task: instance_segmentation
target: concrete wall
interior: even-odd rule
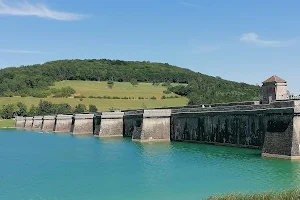
[[[28,129],[32,129],[33,119],[33,117],[25,117],[25,127],[24,128],[28,130]]]
[[[252,109],[243,110],[240,106],[240,109],[235,109],[235,107],[227,108],[223,108],[218,111],[213,109],[200,112],[177,112],[172,115],[171,128],[171,141],[181,141],[203,143],[223,145],[262,149],[262,156],[267,157],[271,157],[291,159],[300,159],[299,143],[300,133],[300,120],[299,116],[300,110],[300,101],[288,101],[284,102],[275,102],[270,104],[266,109],[261,106],[252,105]],[[250,108],[246,106],[243,108]]]
[[[41,130],[42,129],[43,121],[43,116],[34,116],[33,121],[32,129],[35,130]]]
[[[75,114],[73,120],[73,122],[71,132],[74,134],[92,134],[94,130],[93,125],[94,114]]]
[[[128,113],[126,112],[124,116],[124,131],[123,136],[126,137],[135,138],[139,139],[139,138],[141,135],[143,119],[143,115],[140,113]]]
[[[72,119],[73,115],[58,115],[57,114],[55,123],[55,127],[54,131],[57,133],[67,133],[71,132],[72,124]]]
[[[25,118],[21,116],[16,116],[15,119],[15,127],[19,129],[23,129],[25,126]]]
[[[203,143],[225,145],[231,145],[241,147],[254,147],[258,148],[262,147],[264,139],[264,135],[267,127],[266,126],[263,110],[258,110],[254,111],[234,111],[230,112],[226,111],[202,113],[182,113],[173,115],[172,120],[172,124],[171,141],[189,141]]]
[[[100,129],[99,130],[98,136],[101,137],[108,137],[123,136],[123,121],[124,113],[122,112],[103,112],[101,115]]]
[[[54,131],[55,125],[55,120],[56,116],[44,116],[43,118],[43,122],[42,131],[46,132],[50,132]]]
[[[140,122],[138,118],[133,127],[135,130],[133,131],[132,138],[133,141],[145,142],[152,141],[170,141],[170,124],[171,110],[169,109],[162,109],[160,110],[144,110],[142,117],[142,122]]]
[[[285,108],[281,114],[277,114],[273,113],[271,114],[268,122],[268,126],[264,143],[262,151],[262,156],[265,157],[281,158],[286,159],[300,159],[300,147],[299,149],[300,141],[300,101],[294,101],[294,108]]]
[[[277,83],[276,86],[276,100],[286,100],[288,96],[287,93],[287,83]]]

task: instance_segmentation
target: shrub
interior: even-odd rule
[[[154,100],[158,99],[154,96],[153,96],[149,99]]]
[[[94,113],[98,111],[98,108],[94,105],[89,105],[89,112],[90,112]]]
[[[138,97],[139,100],[143,100],[145,98],[143,97]]]
[[[172,91],[166,90],[162,92],[165,94],[170,94],[171,92]]]
[[[133,79],[130,80],[130,82],[133,86],[137,86],[138,85],[138,81],[137,80],[133,78]]]
[[[112,99],[122,99],[120,97],[114,96],[113,95]]]
[[[107,82],[108,88],[112,89],[114,85],[114,82],[110,80]]]
[[[166,99],[166,96],[164,94],[161,99]]]
[[[161,85],[164,87],[170,87],[171,85],[171,83],[170,82],[166,82]]]
[[[84,113],[86,110],[86,106],[83,104],[79,104],[75,106],[74,114],[75,113]]]

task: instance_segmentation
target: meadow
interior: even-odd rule
[[[45,98],[23,97],[0,97],[0,106],[5,105],[11,103],[23,102],[29,107],[32,105],[37,105],[42,100],[50,101],[54,103],[67,103],[73,107],[78,104],[84,104],[87,106],[91,104],[96,105],[99,111],[107,111],[113,108],[122,109],[155,108],[163,107],[182,106],[186,105],[188,103],[188,99],[184,97],[174,98],[167,98],[172,96],[175,97],[176,95],[172,93],[170,94],[165,94],[162,92],[166,90],[166,87],[161,86],[161,84],[158,86],[154,86],[150,83],[140,83],[136,86],[132,86],[129,82],[115,82],[112,89],[107,86],[107,82],[87,81],[63,81],[59,82],[56,82],[52,88],[57,88],[59,89],[63,87],[70,86],[77,92],[71,97],[67,98],[55,98],[51,97]],[[132,99],[110,99],[88,98],[91,96],[97,97],[99,96],[103,97],[104,96],[124,98],[125,97]],[[74,96],[78,96],[82,95],[86,98],[74,98]],[[167,99],[162,99],[162,96],[166,96]],[[155,97],[157,99],[151,99],[151,97]]]

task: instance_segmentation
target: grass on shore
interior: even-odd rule
[[[0,119],[0,128],[10,128],[15,127],[15,120],[14,119],[4,120],[5,119]]]
[[[298,189],[292,189],[290,190],[289,190],[281,192],[269,192],[258,194],[232,194],[221,196],[223,195],[217,196],[212,196],[206,199],[209,200],[299,200],[300,198],[300,190]]]

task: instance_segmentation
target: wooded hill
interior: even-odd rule
[[[219,77],[214,77],[194,72],[190,70],[170,65],[166,63],[159,63],[130,61],[112,60],[103,59],[99,60],[61,60],[49,62],[41,64],[26,66],[5,68],[0,70],[0,96],[4,97],[15,96],[24,96],[45,97],[49,95],[49,86],[53,86],[55,82],[65,80],[79,80],[102,81],[127,82],[134,80],[141,82],[150,82],[154,85],[158,83],[179,83],[186,84],[173,87],[168,84],[168,90],[182,96],[187,96],[190,100],[190,104],[213,103],[225,102],[257,100],[260,93],[260,87],[252,85],[225,80]]]

